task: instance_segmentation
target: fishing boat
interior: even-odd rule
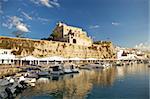
[[[53,75],[60,75],[64,74],[63,67],[63,66],[59,64],[57,65],[50,67],[51,68],[51,72],[49,72]]]
[[[34,70],[30,71],[28,71],[23,75],[27,78],[38,78],[38,76],[37,71],[32,71]]]
[[[100,65],[104,68],[102,69],[107,69],[113,65],[109,63],[103,63]]]
[[[79,69],[90,70],[93,68],[91,67],[87,64],[84,65],[81,65],[79,68]]]
[[[86,65],[92,69],[103,69],[103,67],[101,63],[95,63],[91,64]]]
[[[8,86],[10,84],[14,83],[14,79],[10,77],[5,77],[7,78],[0,79],[0,86]]]
[[[22,81],[26,83],[27,83],[28,86],[35,86],[36,78],[29,78],[22,76],[20,77],[19,78],[18,82],[22,82]]]
[[[77,66],[73,65],[71,65],[71,69],[72,73],[79,73],[79,70]]]
[[[40,82],[44,83],[42,82],[46,83],[49,82],[49,78],[47,78],[43,77],[45,78],[41,77],[37,80],[38,84],[39,82],[42,83]]]
[[[36,80],[36,78],[25,78],[25,83],[26,83],[30,86],[35,86]]]
[[[123,65],[122,62],[118,61],[117,61],[115,65],[118,66],[122,66]]]
[[[68,64],[64,66],[63,70],[65,74],[75,73],[79,73],[79,70],[75,64]]]
[[[68,74],[72,73],[72,72],[71,68],[64,68],[63,70],[64,74]]]
[[[38,74],[39,77],[48,76],[50,76],[50,72],[46,70],[41,70],[43,71],[39,71]]]

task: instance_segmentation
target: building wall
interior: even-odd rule
[[[55,40],[59,40],[63,38],[63,26],[57,25],[55,29],[53,31],[54,36],[55,35],[53,39]]]
[[[11,50],[9,49],[0,49],[0,55],[11,55]]]
[[[15,58],[15,55],[12,54],[10,49],[0,49],[0,64],[12,64],[11,60]]]
[[[73,40],[76,40],[76,44],[81,45],[88,46],[92,45],[92,41],[88,36],[87,38],[87,33],[80,28],[75,27],[66,25],[67,24],[62,23],[58,23],[56,27],[53,32],[54,35],[58,35],[55,37],[54,36],[54,40],[59,41],[64,41],[70,43],[74,43]],[[70,30],[73,35],[68,34],[70,33]]]

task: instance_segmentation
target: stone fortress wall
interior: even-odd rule
[[[52,41],[40,40],[36,40],[25,38],[18,38],[2,37],[1,35],[0,40],[0,48],[7,49],[11,49],[13,54],[20,56],[25,56],[32,55],[36,57],[40,57],[55,56],[60,56],[68,58],[74,57],[85,58],[90,58],[105,59],[107,58],[112,59],[116,57],[116,54],[114,50],[113,44],[110,42],[103,42],[100,44],[93,44],[89,46],[85,46],[81,45],[73,44],[65,42]]]
[[[54,29],[52,34],[53,36],[53,40],[67,42],[73,44],[73,43],[79,45],[87,46],[91,46],[93,42],[91,38],[87,36],[87,32],[85,31],[82,30],[84,29],[77,27],[71,26],[61,22],[59,22]]]

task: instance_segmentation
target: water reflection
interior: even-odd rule
[[[117,76],[121,78],[125,77],[126,75],[133,74],[144,74],[145,76],[145,73],[148,73],[148,69],[147,65],[141,64],[136,64],[134,65],[124,66],[120,67],[116,67],[117,69]]]
[[[23,92],[19,98],[21,97],[23,98],[28,97],[28,98],[32,96],[45,95],[51,96],[55,99],[84,99],[92,89],[94,85],[101,86],[99,87],[108,86],[113,86],[114,82],[115,82],[116,78],[124,78],[126,75],[140,73],[144,73],[148,70],[146,66],[142,65],[135,65],[133,66],[116,67],[112,67],[108,69],[104,70],[92,70],[94,71],[83,70],[78,74],[73,74],[62,76],[55,76],[48,78],[40,78],[37,82],[35,87],[31,88],[28,89]],[[31,99],[33,99],[33,98],[29,98]]]

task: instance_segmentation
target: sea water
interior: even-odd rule
[[[81,70],[79,74],[69,74],[62,76],[53,76],[46,78],[41,78],[36,82],[36,86],[34,87],[29,88],[23,91],[24,92],[17,97],[19,99],[149,99],[149,80],[150,76],[149,72],[150,68],[145,64],[133,64],[135,65],[130,65],[118,67],[114,66],[104,70]]]

